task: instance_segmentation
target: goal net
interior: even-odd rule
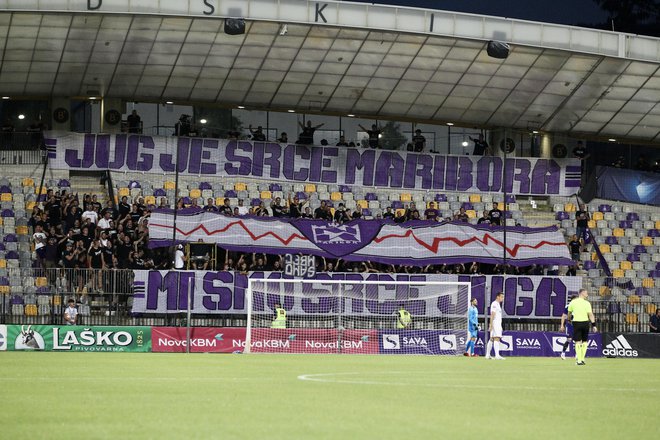
[[[471,292],[469,283],[426,281],[321,280],[301,279],[249,279],[246,295],[247,321],[245,352],[292,353],[403,354],[446,355],[463,354],[467,341],[467,316]]]

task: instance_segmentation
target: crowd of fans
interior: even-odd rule
[[[49,189],[42,209],[35,206],[28,221],[34,232],[32,236],[36,257],[41,267],[45,269],[51,282],[62,274],[68,287],[76,291],[101,292],[105,289],[117,289],[117,286],[108,286],[109,272],[118,269],[197,269],[202,270],[283,271],[283,256],[230,252],[207,243],[193,243],[185,247],[180,246],[172,252],[169,248],[149,249],[149,220],[153,206],[146,206],[141,196],[131,203],[124,196],[116,207],[110,200],[103,206],[94,195],[79,195],[65,190],[57,191]],[[196,208],[229,216],[247,215],[319,219],[343,223],[362,217],[359,207],[352,212],[340,203],[333,212],[329,203],[324,202],[312,212],[306,201],[289,195],[285,204],[278,196],[267,207],[263,201],[259,206],[247,207],[240,198],[237,206],[231,206],[228,197],[218,206],[211,197],[203,207],[194,199],[186,206],[183,199],[178,200],[178,208]],[[339,259],[316,258],[317,271],[334,272],[438,273],[449,274],[541,274],[544,268],[533,266],[521,268],[505,265],[467,264],[452,264],[430,265],[423,267],[402,265],[398,266],[367,262],[349,262]],[[423,219],[435,221],[469,221],[465,209],[461,208],[452,218],[442,218],[433,201],[422,213],[413,202],[397,213],[388,207],[381,217],[397,222]],[[495,203],[490,211],[484,211],[478,223],[500,225],[504,214]],[[169,208],[166,198],[160,198],[159,207]]]

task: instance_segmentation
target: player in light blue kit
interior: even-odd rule
[[[473,298],[471,302],[468,313],[468,332],[470,338],[466,346],[466,351],[463,356],[473,356],[471,357],[479,356],[474,353],[475,349],[475,345],[478,335],[479,326],[478,325],[478,320],[477,299]]]
[[[568,303],[578,296],[574,294],[570,296],[561,318],[560,332],[565,332],[566,338],[562,348],[562,351],[560,356],[563,361],[566,357],[566,352],[569,350],[571,342],[572,342],[573,328],[571,321],[571,317],[568,311]]]

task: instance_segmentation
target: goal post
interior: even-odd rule
[[[246,294],[247,324],[244,352],[291,353],[403,354],[454,355],[463,354],[468,338],[468,310],[471,297],[471,286],[470,282],[368,280],[276,279],[249,278]]]

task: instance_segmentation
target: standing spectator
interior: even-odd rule
[[[75,301],[72,297],[68,301],[68,306],[65,310],[64,314],[64,318],[67,325],[76,325],[78,313],[77,309],[75,305]]]
[[[314,126],[312,126],[311,120],[308,120],[306,125],[303,125],[299,120],[298,124],[302,130],[300,134],[298,139],[297,144],[310,145],[314,145],[314,134],[316,130],[324,125],[324,123]]]
[[[346,223],[344,222],[349,222],[351,219],[348,212],[346,211],[343,203],[339,203],[338,207],[335,211],[334,216],[334,222],[341,224]]]
[[[438,211],[435,207],[435,203],[433,202],[429,202],[429,207],[425,210],[424,215],[427,221],[428,220],[436,221],[436,220],[438,216]]]
[[[490,152],[490,148],[488,143],[484,138],[483,134],[479,134],[477,139],[470,137],[469,138],[473,143],[474,141],[474,146],[473,155],[477,156],[482,156]]]
[[[136,110],[134,109],[131,114],[127,117],[128,132],[131,133],[141,133],[142,131],[141,122],[141,118],[138,114]]]
[[[45,232],[43,232],[43,227],[40,223],[35,226],[35,231],[32,236],[33,244],[37,258],[43,268],[43,263],[45,255],[47,240],[47,236]]]
[[[332,215],[326,201],[324,200],[323,200],[318,208],[315,209],[314,214],[314,218],[329,221],[333,220],[332,219]]]
[[[106,230],[110,229],[113,225],[113,221],[111,217],[111,211],[107,210],[105,210],[105,215],[100,219],[98,223],[98,227],[102,230]]]
[[[660,307],[657,307],[655,313],[656,314],[651,315],[649,324],[649,328],[651,333],[660,333]]]
[[[285,144],[288,144],[289,140],[288,141],[288,136],[286,132],[282,132],[280,136],[277,140],[277,142]]]
[[[106,206],[101,212],[101,216],[105,216],[106,212],[110,212],[112,221],[113,220],[117,220],[119,216],[119,212],[117,208],[114,205],[113,201],[109,200],[106,202]]]
[[[126,196],[123,196],[119,204],[118,210],[119,214],[118,214],[120,219],[124,218],[130,211],[131,207]]]
[[[176,248],[174,255],[173,265],[175,269],[179,270],[183,270],[185,266],[185,262],[186,258],[183,249],[183,245],[179,243]]]
[[[266,141],[266,136],[263,132],[263,130],[262,126],[258,126],[256,130],[252,130],[252,126],[250,123],[249,128],[249,130],[252,136],[252,140],[255,141],[259,141],[261,142]]]
[[[237,208],[238,210],[238,214],[236,215],[242,216],[247,215],[249,212],[249,207],[245,206],[244,205],[244,200],[242,199],[238,199],[238,204]]]
[[[422,133],[420,129],[416,129],[418,130],[415,130],[415,134],[412,138],[413,147],[415,152],[422,152],[426,146],[426,141],[425,137],[420,133]]]
[[[358,124],[359,128],[368,134],[368,144],[370,148],[380,148],[379,141],[380,136],[382,132],[382,128],[375,124],[372,124],[370,131],[363,126]]]
[[[282,198],[278,197],[271,203],[271,209],[273,213],[273,217],[284,217],[286,216],[285,211],[286,211],[286,207],[282,206],[281,203],[281,199]]]
[[[581,246],[580,240],[578,238],[576,234],[574,234],[571,239],[571,240],[568,244],[572,259],[577,262],[580,258]]]
[[[302,215],[302,211],[303,207],[307,202],[307,200],[300,202],[299,198],[296,194],[292,200],[290,192],[288,196],[289,212],[289,218],[300,218]]]
[[[99,239],[94,239],[88,253],[88,267],[92,269],[91,284],[92,289],[96,289],[97,293],[103,293],[101,288],[102,284],[102,269],[105,269],[104,262],[103,249],[101,248]]]
[[[337,141],[336,146],[340,147],[348,147],[349,145],[346,141],[344,135],[341,135],[338,142]]]
[[[88,219],[90,223],[96,226],[98,222],[98,214],[97,212],[91,203],[90,203],[86,205],[86,210],[82,213],[81,218],[81,220],[85,220]]]
[[[586,237],[586,232],[588,225],[589,215],[585,208],[584,204],[579,204],[579,210],[577,210],[575,214],[576,222],[576,233],[578,240],[583,241]]]
[[[498,226],[502,224],[502,212],[498,207],[498,203],[494,201],[493,205],[493,209],[492,209],[488,212],[488,216],[491,225],[498,225]]]

